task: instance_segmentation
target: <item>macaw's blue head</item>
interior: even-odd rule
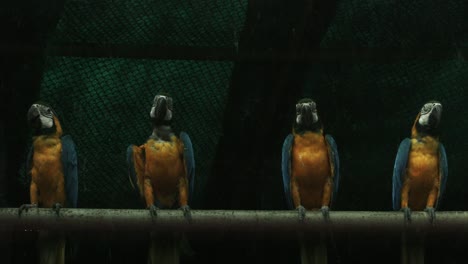
[[[150,116],[152,121],[154,125],[158,126],[163,125],[170,125],[171,119],[172,121],[173,102],[172,98],[167,95],[163,94],[159,94],[154,97],[152,108],[151,107]]]
[[[313,100],[308,98],[304,98],[299,101],[296,105],[296,116],[294,124],[294,128],[296,132],[315,131],[319,131],[322,127],[317,111],[316,104]]]
[[[417,131],[420,132],[431,135],[437,135],[441,119],[442,109],[442,104],[437,101],[429,101],[422,107],[418,115],[415,125]]]
[[[30,107],[27,114],[27,118],[29,123],[33,130],[33,135],[42,135],[49,134],[57,132],[56,131],[57,124],[55,124],[56,120],[58,122],[57,116],[54,110],[47,104],[43,102],[36,102]]]

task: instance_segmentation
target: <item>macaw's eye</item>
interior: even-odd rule
[[[421,112],[421,114],[425,114],[429,112],[430,111],[432,107],[431,106],[426,104],[422,109]]]

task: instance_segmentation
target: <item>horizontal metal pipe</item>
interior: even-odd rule
[[[463,211],[437,212],[435,221],[430,223],[427,214],[423,212],[413,212],[410,223],[405,223],[402,212],[350,211],[331,211],[329,222],[325,221],[320,211],[308,211],[304,220],[300,222],[297,211],[271,211],[191,210],[191,221],[185,218],[181,210],[159,210],[156,217],[151,217],[149,210],[111,209],[62,209],[59,216],[51,209],[30,209],[19,215],[17,208],[0,208],[0,231],[25,230],[57,230],[75,232],[105,231],[110,232],[116,231],[133,232],[154,230],[155,231],[165,231],[200,232],[204,234],[222,232],[274,233],[315,232],[327,230],[335,232],[383,233],[407,231],[445,233],[455,233],[468,232],[468,212]]]

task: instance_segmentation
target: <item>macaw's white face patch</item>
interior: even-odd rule
[[[38,117],[40,118],[41,124],[41,128],[51,128],[53,125],[53,118],[48,117],[40,115],[42,116]]]
[[[317,115],[316,111],[312,113],[313,120],[312,123],[316,123],[318,120],[318,113]]]
[[[429,114],[421,114],[420,118],[419,119],[419,124],[423,126],[427,126],[429,123]]]
[[[296,116],[296,123],[298,124],[302,124],[302,117],[300,114]]]
[[[166,112],[166,114],[164,120],[171,120],[172,118],[172,111],[168,109]]]

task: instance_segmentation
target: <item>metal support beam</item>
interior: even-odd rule
[[[468,212],[437,212],[435,221],[431,225],[425,212],[413,212],[411,223],[405,224],[402,212],[337,211],[330,212],[330,223],[325,222],[319,211],[308,211],[303,222],[299,222],[297,211],[243,211],[213,210],[191,210],[192,217],[190,222],[185,219],[181,210],[159,210],[157,216],[152,219],[148,210],[108,209],[61,209],[59,218],[52,209],[30,209],[19,216],[17,208],[1,208],[0,213],[0,231],[23,230],[40,230],[40,229],[88,232],[97,231],[114,231],[133,232],[153,230],[166,231],[201,232],[205,234],[225,232],[272,233],[293,233],[297,231],[310,232],[329,230],[339,232],[365,233],[370,232],[389,233],[397,233],[404,230],[421,232],[442,233],[468,233]]]

